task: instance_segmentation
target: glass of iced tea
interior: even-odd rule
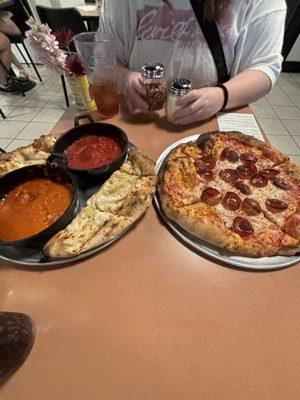
[[[116,78],[116,56],[113,36],[111,34],[104,32],[86,32],[74,36],[74,42],[79,56],[88,76],[91,92],[94,98],[98,111],[103,117],[108,118],[118,114],[119,110],[118,103],[118,98]]]

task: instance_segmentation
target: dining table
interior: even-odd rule
[[[101,7],[96,5],[97,4],[89,3],[91,4],[84,3],[82,4],[81,4],[76,7],[77,9],[80,13],[84,20],[85,19],[98,19],[100,15],[101,9]]]
[[[141,220],[116,242],[94,255],[78,262],[60,267],[46,268],[42,266],[26,267],[0,260],[0,311],[22,312],[30,315],[35,325],[36,335],[32,351],[23,365],[0,389],[0,400],[39,399],[56,400],[126,400],[296,400],[300,398],[300,264],[284,269],[260,271],[230,267],[193,250],[171,233],[152,205]],[[178,127],[168,122],[163,111],[134,116],[128,114],[125,104],[121,105],[120,115],[104,121],[118,126],[126,132],[131,143],[144,151],[154,160],[170,145],[181,138],[219,129],[216,117],[185,127]],[[51,131],[60,134],[73,127],[75,117],[80,113],[71,105]],[[252,114],[250,107],[246,106],[230,112]],[[102,120],[95,110],[88,113],[97,121]]]
[[[99,23],[99,17],[101,13],[101,4],[91,3],[85,3],[81,4],[76,7],[80,14],[82,18],[86,23],[89,31],[95,31],[98,29]]]

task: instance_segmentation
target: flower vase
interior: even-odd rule
[[[92,109],[95,105],[93,98],[91,98],[89,89],[89,85],[88,80],[86,75],[79,77],[73,76],[75,75],[70,75],[66,74],[69,85],[73,94],[76,106],[79,111],[87,111]]]

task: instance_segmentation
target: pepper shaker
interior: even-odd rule
[[[192,90],[192,86],[191,82],[187,79],[183,78],[176,78],[178,79],[174,79],[169,85],[168,88],[167,99],[165,108],[166,114],[168,121],[173,122],[173,114],[174,114],[176,110],[180,108],[177,104],[177,101],[191,90]]]
[[[167,86],[164,77],[164,66],[158,62],[153,64],[145,64],[142,68],[142,76],[144,81],[144,85],[147,93],[143,98],[145,102],[149,105],[149,111],[156,111],[161,109],[164,105],[166,98]]]

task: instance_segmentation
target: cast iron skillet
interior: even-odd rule
[[[33,165],[15,170],[5,175],[0,178],[0,200],[10,191],[20,184],[26,181],[37,178],[49,178],[54,181],[67,184],[72,189],[72,200],[70,205],[63,215],[60,218],[47,228],[39,233],[24,239],[7,242],[0,240],[0,244],[16,247],[40,248],[54,235],[59,231],[63,229],[71,222],[78,212],[79,207],[78,190],[76,181],[69,171],[58,165]],[[27,223],[25,215],[24,224]]]
[[[105,176],[110,174],[121,167],[124,162],[125,161],[129,145],[127,136],[123,130],[116,126],[111,124],[99,122],[95,122],[89,114],[77,116],[74,120],[75,127],[71,129],[58,138],[53,147],[52,152],[47,161],[51,163],[54,161],[68,168],[72,174],[76,175],[82,183],[86,180],[97,179],[101,176]],[[104,135],[110,137],[117,141],[120,145],[122,149],[122,154],[110,163],[99,168],[91,169],[75,169],[67,167],[67,160],[65,154],[65,149],[77,140],[85,136],[89,136],[91,135],[101,136]],[[91,122],[80,126],[80,120],[87,119]]]

